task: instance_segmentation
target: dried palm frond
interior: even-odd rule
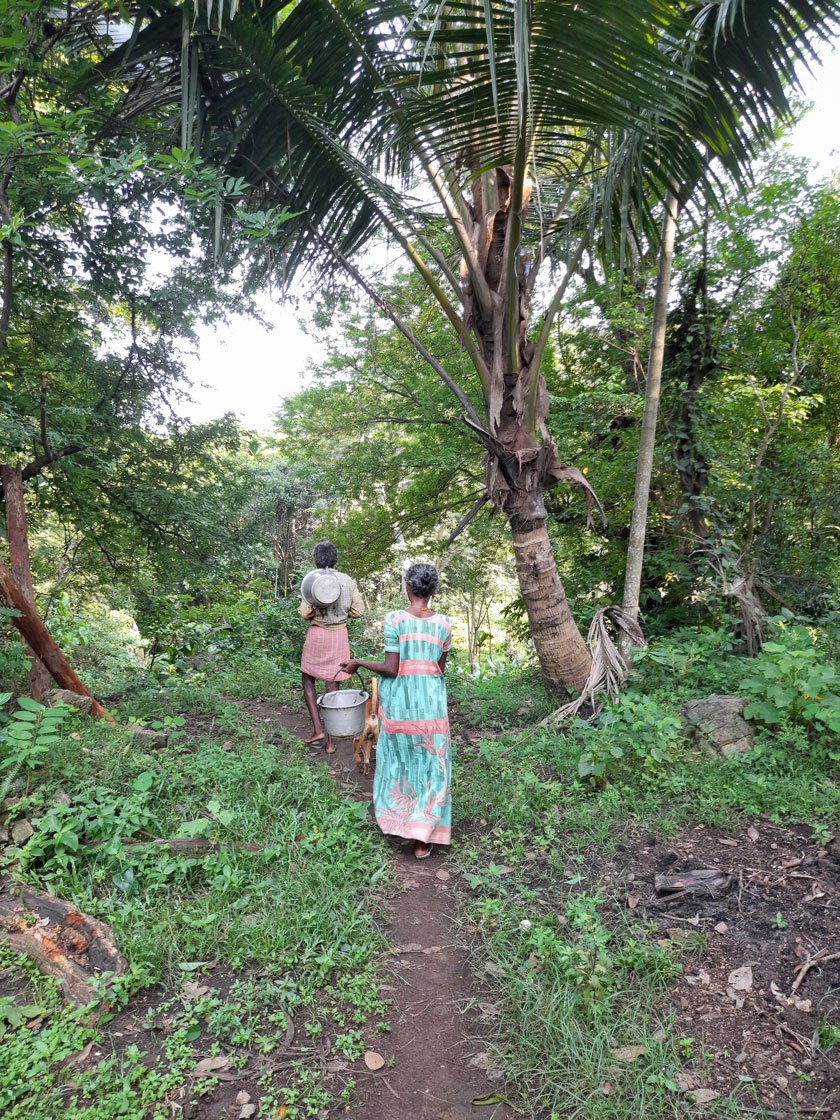
[[[628,675],[629,665],[618,649],[606,625],[608,619],[616,629],[626,634],[635,647],[644,647],[646,643],[641,627],[635,618],[617,606],[608,606],[597,610],[589,629],[587,639],[591,654],[591,669],[580,695],[573,701],[563,706],[542,721],[541,726],[559,726],[575,715],[588,703],[596,712],[602,707],[604,698],[616,700]]]

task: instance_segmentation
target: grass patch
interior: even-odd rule
[[[623,700],[621,716],[556,734],[536,727],[528,731],[505,729],[504,720],[534,678],[494,679],[491,689],[462,679],[454,690],[462,723],[478,726],[485,734],[468,737],[456,756],[454,811],[461,840],[455,852],[468,890],[459,914],[474,948],[474,967],[500,998],[496,1043],[501,1065],[529,1116],[587,1120],[660,1120],[685,1114],[688,1101],[678,1075],[685,1062],[715,1087],[711,1056],[693,1039],[680,1038],[668,1009],[667,990],[690,964],[686,953],[703,951],[705,934],[663,945],[652,928],[628,919],[623,886],[598,873],[627,837],[642,832],[670,838],[695,825],[732,829],[761,818],[788,825],[806,823],[817,840],[827,838],[840,813],[840,784],[831,741],[790,719],[757,731],[755,750],[727,761],[691,751],[674,731],[677,708],[683,700],[714,691],[735,691],[745,660],[724,654],[709,673],[707,635],[652,652],[640,666],[636,689],[647,689],[644,702]],[[762,1115],[753,1089],[747,1081],[704,1106],[710,1116]],[[611,759],[600,775],[580,765],[587,757]],[[538,687],[533,701],[534,722],[543,711],[544,693]],[[485,711],[493,714],[481,723],[471,717]]]
[[[52,983],[36,975],[24,960],[4,950],[0,974],[15,1006],[38,1005],[40,1023],[6,1021],[0,1077],[0,1111],[11,1120],[99,1120],[106,1117],[170,1117],[170,1102],[197,1100],[219,1085],[213,1077],[196,1077],[196,1064],[204,1057],[226,1057],[230,1069],[248,1068],[261,1116],[273,1116],[282,1102],[291,1120],[334,1106],[347,1092],[347,1078],[326,1084],[322,1075],[325,1054],[343,1055],[373,1015],[380,1021],[386,1010],[378,994],[375,963],[382,944],[375,920],[377,885],[388,869],[384,851],[365,822],[366,806],[341,798],[325,767],[312,766],[300,745],[263,724],[250,725],[213,693],[205,706],[223,726],[209,738],[178,728],[168,748],[147,754],[132,746],[126,730],[77,718],[67,723],[60,740],[27,776],[15,782],[8,821],[29,819],[35,831],[28,841],[6,850],[4,871],[18,880],[72,900],[84,911],[110,924],[130,970],[117,989],[127,1014],[148,1000],[152,1026],[126,1048],[103,1025],[91,1028],[85,1015],[63,1007]],[[188,855],[149,844],[151,837],[206,839],[210,849]],[[103,1052],[100,1060],[68,1070],[62,1063],[90,1043]],[[165,692],[170,716],[185,695],[182,687]],[[278,1063],[258,1059],[292,1045],[291,1057]],[[163,720],[167,712],[144,701],[146,714]],[[205,990],[185,997],[185,980]]]

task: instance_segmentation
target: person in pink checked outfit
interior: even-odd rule
[[[415,562],[407,570],[404,581],[409,607],[388,613],[384,623],[385,660],[382,664],[347,659],[340,668],[349,674],[361,666],[382,676],[380,691],[380,724],[373,791],[374,814],[383,833],[414,840],[414,858],[427,859],[434,844],[448,845],[451,841],[451,741],[444,673],[453,630],[449,619],[430,608],[429,601],[438,588],[438,576],[433,564]]]
[[[315,607],[302,597],[299,609],[300,617],[310,623],[304,644],[301,661],[301,674],[305,702],[313,725],[313,733],[305,742],[314,746],[323,744],[326,754],[336,753],[333,739],[324,731],[317,705],[316,680],[325,682],[326,691],[334,691],[349,675],[340,665],[350,657],[347,627],[348,619],[361,617],[364,612],[364,604],[355,582],[349,575],[335,570],[337,550],[331,542],[323,541],[315,546],[313,557],[317,569],[334,577],[340,585],[340,593],[336,602],[327,607]]]

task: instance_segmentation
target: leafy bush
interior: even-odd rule
[[[152,657],[157,668],[172,671],[184,669],[188,659],[205,654],[218,654],[227,659],[244,654],[264,653],[280,661],[293,663],[299,660],[306,629],[299,619],[296,600],[277,598],[268,584],[258,581],[243,584],[229,581],[216,581],[212,586],[153,599],[143,595],[138,605],[138,619],[144,633],[150,636]]]
[[[732,656],[733,640],[729,630],[701,626],[692,628],[681,628],[664,637],[658,637],[647,646],[634,651],[633,662],[634,678],[645,692],[661,687],[689,690],[699,688],[705,692],[730,690],[735,687],[740,661]]]
[[[594,725],[580,719],[574,722],[581,734],[583,749],[578,764],[578,772],[581,777],[607,779],[616,777],[629,767],[640,766],[649,768],[662,766],[673,759],[681,743],[680,722],[676,714],[667,710],[652,697],[631,689],[622,695],[618,701],[601,712]]]
[[[24,768],[34,770],[60,739],[60,726],[73,709],[62,703],[49,708],[27,697],[20,697],[17,709],[8,717],[1,709],[11,698],[11,693],[1,693],[0,698],[0,803],[4,799],[12,782],[19,771]]]
[[[132,615],[124,610],[116,610],[96,599],[81,603],[64,593],[57,596],[51,607],[47,622],[55,639],[76,670],[95,693],[107,695],[121,691],[136,679],[141,670],[145,645]]]
[[[741,681],[741,690],[751,699],[745,710],[745,716],[772,726],[788,721],[806,728],[810,733],[840,735],[840,672],[819,648],[806,627],[790,623],[785,619],[776,624],[777,640],[767,642],[758,656],[751,662],[750,671]],[[829,751],[831,757],[840,758],[840,751]]]
[[[0,688],[18,691],[24,685],[26,673],[29,667],[29,661],[27,657],[25,648],[9,620],[14,613],[7,608],[0,606]]]

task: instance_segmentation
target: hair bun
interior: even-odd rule
[[[439,584],[439,579],[437,571],[434,565],[426,562],[416,562],[409,567],[405,575],[405,585],[415,596],[428,599],[437,591]]]

